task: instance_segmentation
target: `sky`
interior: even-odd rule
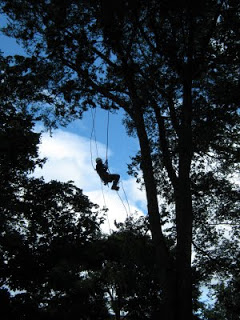
[[[40,157],[46,157],[47,161],[43,167],[43,169],[37,168],[34,173],[35,177],[43,176],[46,181],[52,180],[52,179],[64,182],[72,180],[76,186],[80,187],[93,203],[98,204],[101,208],[105,206],[109,209],[108,212],[106,222],[103,228],[106,233],[114,229],[114,219],[118,222],[124,221],[129,214],[137,212],[140,214],[146,213],[146,204],[145,193],[140,190],[140,186],[136,183],[134,178],[127,175],[127,165],[130,161],[130,155],[134,155],[138,148],[138,144],[133,138],[129,138],[125,133],[124,129],[121,125],[121,115],[110,115],[112,122],[109,126],[109,139],[108,156],[109,168],[112,173],[119,173],[121,177],[120,184],[120,190],[117,192],[111,189],[111,184],[104,186],[101,181],[95,170],[95,158],[99,156],[105,160],[106,146],[102,133],[98,135],[97,129],[102,130],[104,115],[99,113],[99,125],[95,125],[96,131],[96,139],[90,139],[92,130],[92,124],[88,113],[82,120],[76,121],[66,128],[60,128],[52,132],[52,136],[47,132],[42,133],[41,143],[39,147],[39,153]],[[41,131],[42,127],[37,125],[36,131]]]
[[[118,222],[123,222],[129,214],[143,215],[147,213],[145,192],[140,190],[140,186],[136,183],[135,179],[127,174],[127,164],[131,162],[131,157],[135,155],[139,148],[137,139],[128,136],[122,123],[124,115],[121,111],[109,115],[109,130],[107,130],[108,126],[108,116],[107,111],[97,108],[94,124],[91,111],[85,113],[82,120],[77,120],[71,123],[66,128],[59,128],[51,133],[47,132],[40,123],[36,124],[35,130],[39,133],[43,131],[39,148],[39,156],[48,158],[42,169],[38,168],[34,171],[34,177],[44,177],[45,181],[56,180],[64,182],[72,180],[76,186],[82,189],[84,194],[88,196],[93,203],[98,204],[100,208],[107,207],[108,210],[105,222],[102,227],[103,232],[110,233],[116,229],[114,225],[114,219]],[[111,185],[107,186],[103,185],[94,168],[96,157],[102,157],[105,161],[106,149],[108,152],[108,162],[111,173],[117,173],[121,176],[119,193],[111,189]],[[24,54],[24,50],[16,43],[15,39],[3,36],[0,32],[0,50],[5,55]],[[207,290],[203,287],[202,301],[209,301],[207,294]],[[108,137],[108,149],[107,146],[107,135]],[[3,25],[0,20],[0,27]]]
[[[97,107],[93,123],[93,113],[89,111],[85,113],[82,120],[77,120],[71,123],[66,128],[61,127],[51,133],[45,131],[42,134],[41,143],[39,146],[39,153],[40,157],[46,157],[47,161],[42,169],[37,168],[34,173],[35,177],[44,177],[45,181],[56,180],[64,182],[72,180],[76,186],[82,189],[84,194],[88,196],[93,203],[98,204],[100,208],[107,207],[108,209],[106,220],[103,226],[103,231],[108,233],[115,229],[114,224],[114,220],[121,222],[125,220],[128,215],[136,212],[136,215],[146,214],[146,200],[144,191],[140,191],[140,187],[135,181],[135,179],[127,174],[127,164],[131,162],[131,156],[135,155],[139,148],[137,139],[128,136],[122,123],[124,115],[121,111],[109,114],[109,126],[108,123],[108,112]],[[105,162],[106,150],[108,155],[108,160],[110,172],[120,174],[121,178],[118,192],[111,190],[111,184],[104,186],[101,181],[95,170],[95,161],[96,157],[101,157]],[[6,37],[0,34],[0,49],[5,56],[19,54],[24,54],[24,51],[13,38]],[[35,130],[39,132],[45,130],[40,123],[36,124]]]

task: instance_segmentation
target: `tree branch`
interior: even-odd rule
[[[173,167],[170,154],[169,151],[168,142],[166,136],[166,131],[164,123],[164,120],[160,113],[160,110],[156,103],[153,103],[154,113],[155,111],[156,119],[158,124],[159,134],[159,139],[162,152],[163,156],[163,161],[169,176],[174,188],[176,188],[178,178]]]
[[[88,91],[91,92],[97,92],[103,95],[104,97],[109,99],[116,103],[119,107],[121,107],[127,112],[130,114],[132,113],[129,102],[120,98],[112,93],[111,92],[111,91],[106,88],[105,87],[98,84],[92,80],[88,72],[88,70],[80,70],[80,69],[76,67],[76,65],[70,62],[63,57],[61,57],[62,60],[65,65],[73,70],[78,73],[79,78],[84,77],[86,80],[89,86]],[[92,91],[90,87],[92,87]]]
[[[109,58],[100,51],[94,47],[93,47],[90,49],[107,63],[107,64],[115,69],[119,67],[118,66],[112,62]]]
[[[217,259],[214,258],[210,256],[211,255],[196,245],[194,241],[192,239],[192,243],[195,248],[204,255],[208,257],[211,261],[213,261],[217,264],[219,264],[217,260]]]

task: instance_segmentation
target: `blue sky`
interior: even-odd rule
[[[121,177],[120,189],[118,193],[103,185],[92,166],[91,161],[91,154],[94,161],[97,156],[99,156],[105,159],[107,138],[107,111],[98,108],[96,112],[95,123],[95,130],[98,153],[97,155],[95,141],[93,136],[92,144],[90,141],[93,125],[92,115],[90,111],[85,113],[82,120],[77,120],[71,123],[65,128],[60,128],[53,132],[51,137],[48,131],[43,133],[39,150],[40,156],[49,158],[42,170],[39,167],[34,174],[37,177],[43,176],[46,181],[53,179],[65,182],[71,180],[88,196],[92,202],[99,204],[101,208],[106,205],[109,209],[107,217],[102,230],[108,233],[114,228],[114,220],[119,222],[124,221],[128,214],[137,212],[137,215],[146,214],[146,201],[144,191],[140,191],[139,187],[134,178],[127,175],[127,163],[130,163],[130,157],[135,155],[139,148],[137,139],[132,137],[127,136],[125,129],[122,123],[124,113],[120,110],[114,114],[110,113],[109,124],[109,131],[108,160],[111,173],[119,173]],[[17,44],[15,40],[4,36],[0,34],[0,49],[5,55],[24,54],[24,50]],[[207,290],[203,288],[202,300],[210,301],[207,297]],[[41,124],[37,124],[36,130],[41,131],[44,129]]]
[[[104,159],[106,155],[108,112],[97,107],[94,130],[95,128],[96,144],[95,137],[90,141],[93,125],[92,113],[89,111],[85,113],[82,120],[77,120],[71,123],[65,128],[60,128],[53,132],[51,137],[48,132],[43,133],[39,150],[40,156],[49,158],[43,169],[38,168],[34,174],[37,177],[43,176],[46,181],[53,179],[65,182],[71,180],[87,194],[91,201],[98,204],[102,207],[106,205],[109,209],[108,215],[108,219],[110,223],[110,228],[114,229],[113,223],[115,219],[119,222],[124,220],[129,213],[139,212],[138,214],[146,213],[146,206],[145,193],[139,190],[139,185],[136,183],[134,178],[127,175],[127,163],[130,163],[130,157],[135,155],[138,150],[138,139],[127,136],[125,129],[122,123],[124,114],[121,110],[114,113],[110,113],[109,118],[108,145],[108,160],[111,173],[119,173],[121,177],[119,193],[106,186],[102,185],[98,176],[91,163],[91,157],[95,163],[95,159],[98,155]],[[24,54],[24,50],[20,47],[14,39],[0,35],[0,49],[5,56],[19,54]],[[107,220],[104,226],[104,231],[109,232],[109,224]],[[36,130],[43,130],[42,124],[37,124]]]

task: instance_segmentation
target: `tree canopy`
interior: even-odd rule
[[[140,150],[129,167],[129,172],[137,176],[139,169],[143,174],[143,184],[147,194],[149,224],[155,253],[155,260],[163,305],[162,314],[163,319],[192,319],[192,301],[195,282],[208,282],[215,276],[224,281],[232,276],[238,259],[239,233],[238,228],[239,188],[234,179],[239,172],[239,27],[240,8],[238,1],[232,0],[221,1],[209,0],[194,3],[186,1],[130,1],[120,0],[113,2],[108,0],[96,1],[31,1],[3,0],[0,8],[10,19],[8,25],[3,31],[19,40],[27,50],[28,57],[15,57],[5,75],[19,73],[18,81],[23,81],[24,85],[18,94],[28,102],[28,107],[50,127],[58,122],[65,124],[88,109],[99,107],[112,110],[121,108],[126,112],[125,124],[129,134],[136,134],[139,140]],[[159,206],[159,197],[165,201],[165,206]],[[192,246],[194,250],[194,261],[192,255]]]

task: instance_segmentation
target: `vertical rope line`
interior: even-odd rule
[[[107,124],[107,137],[106,152],[106,162],[108,159],[108,151],[109,137],[109,124],[110,116],[109,118],[110,112],[108,109]]]
[[[91,110],[90,108],[91,112],[92,120],[92,128],[90,138],[90,146],[91,162],[92,166],[94,169],[95,170],[93,162],[92,146],[92,142],[94,134],[95,128],[94,120],[94,116],[93,111],[91,106]]]
[[[123,186],[123,183],[121,179],[121,184],[124,194],[128,207],[129,213],[130,216],[131,214],[130,205],[129,204],[127,196],[125,190]]]
[[[94,164],[93,163],[92,146],[92,142],[93,138],[95,142],[96,153],[98,158],[98,147],[96,137],[95,123],[96,117],[96,107],[93,113],[93,111],[92,107],[91,107],[92,123],[92,128],[90,138],[90,147],[91,161],[93,169],[95,170]],[[103,187],[101,179],[100,178],[101,189],[103,198],[104,208],[106,211],[108,227],[109,229],[109,233],[111,234],[110,222],[109,219],[107,209],[106,201],[103,189]]]
[[[111,230],[110,223],[108,215],[108,209],[106,203],[105,197],[103,189],[103,184],[101,180],[100,178],[100,180],[102,193],[104,205],[104,207],[106,210],[107,221],[109,230],[109,234],[111,234]]]
[[[95,123],[96,113],[96,107],[94,112],[93,113],[92,106],[90,110],[91,110],[92,120],[92,128],[90,138],[90,148],[91,160],[92,166],[94,169],[95,171],[95,168],[93,162],[92,145],[92,141],[94,138],[95,143],[95,147],[97,156],[98,158],[98,149],[96,137]]]
[[[93,168],[95,169],[93,163],[92,147],[92,139],[94,127],[92,123],[92,128],[90,138],[90,149],[91,163]],[[92,118],[93,118],[92,108],[91,110]]]
[[[126,207],[118,191],[117,192],[117,193],[124,207],[127,217],[128,219],[128,212]]]
[[[98,155],[98,147],[96,137],[96,131],[95,126],[96,114],[97,110],[95,107],[93,120],[94,132],[94,137],[96,152],[98,158],[99,153]]]

